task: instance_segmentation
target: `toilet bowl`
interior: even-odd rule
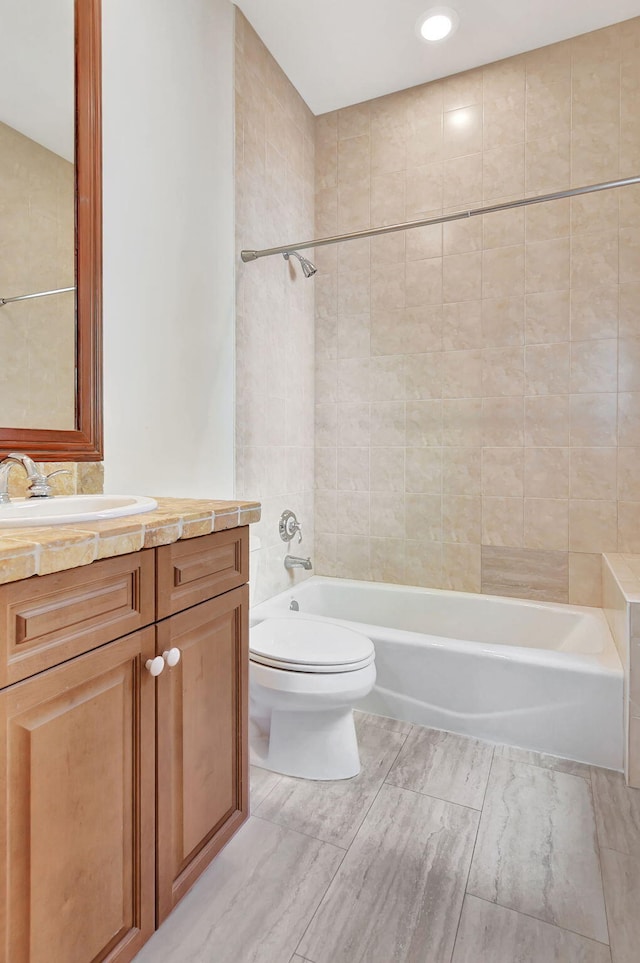
[[[250,689],[252,717],[264,735],[265,743],[264,755],[260,762],[265,768],[288,775],[315,780],[334,780],[352,778],[361,770],[352,708],[353,703],[367,695],[373,687],[376,678],[374,646],[369,638],[343,627],[293,616],[289,618],[267,619],[250,629]]]

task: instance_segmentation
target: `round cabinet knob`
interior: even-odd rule
[[[180,661],[181,655],[180,648],[174,647],[170,649],[163,652],[162,657],[166,663],[170,667],[174,667]]]
[[[145,666],[146,668],[152,676],[157,676],[162,673],[165,663],[162,656],[157,656],[153,659],[146,660]]]

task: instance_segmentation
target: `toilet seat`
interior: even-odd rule
[[[287,671],[310,673],[335,673],[352,672],[366,667],[373,663],[375,656],[374,646],[370,639],[342,626],[291,617],[276,619],[267,619],[250,630],[250,658],[252,662]]]

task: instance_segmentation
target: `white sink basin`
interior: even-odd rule
[[[100,520],[105,520],[152,511],[157,507],[157,502],[152,498],[141,496],[72,495],[64,496],[17,498],[6,504],[0,504],[0,529],[24,527],[40,527]]]

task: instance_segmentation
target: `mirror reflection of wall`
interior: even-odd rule
[[[75,281],[74,65],[74,0],[0,0],[0,20],[3,37],[3,54],[0,65],[0,297],[7,298],[73,286]],[[75,428],[75,296],[72,292],[0,305],[0,424],[5,427],[67,429]]]

